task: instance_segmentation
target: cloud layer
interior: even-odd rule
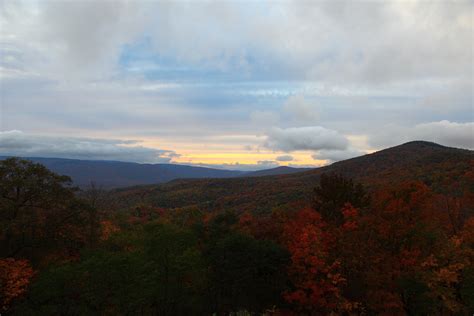
[[[273,150],[288,152],[302,150],[342,150],[346,149],[349,143],[345,137],[336,131],[319,126],[309,126],[307,127],[296,127],[283,129],[281,128],[272,128],[267,134],[267,138],[264,145]]]
[[[342,160],[344,160],[356,157],[366,154],[365,152],[352,148],[348,148],[345,150],[321,150],[316,153],[312,155],[313,159],[318,160],[326,160],[330,162],[334,162]]]
[[[383,147],[395,145],[413,140],[422,140],[435,142],[443,145],[470,149],[474,149],[474,122],[464,123],[451,122],[446,120],[443,121],[418,124],[412,127],[389,126],[385,129],[374,135],[370,139],[370,143],[378,147]]]
[[[294,160],[293,156],[289,155],[282,155],[275,158],[277,159],[275,160],[285,162],[292,161]]]
[[[294,123],[299,124],[313,124],[317,122],[319,118],[319,114],[317,109],[315,105],[308,102],[305,99],[303,95],[294,95],[289,97],[286,101],[283,106],[283,111],[286,115],[290,116],[290,120]]]
[[[7,156],[38,157],[46,157],[69,158],[93,160],[107,160],[128,161],[144,163],[167,163],[179,156],[173,151],[150,148],[137,145],[137,141],[109,139],[100,139],[68,137],[35,136],[26,134],[20,131],[12,131],[0,132],[0,155]]]
[[[201,63],[216,69],[230,69],[237,67],[247,72],[263,71],[268,74],[270,66],[277,67],[278,71],[299,79],[313,79],[328,78],[335,80],[372,82],[396,81],[417,78],[445,78],[469,75],[466,67],[472,60],[472,52],[464,46],[472,40],[472,25],[473,5],[471,1],[393,1],[363,2],[357,1],[281,2],[268,5],[258,2],[132,2],[114,1],[38,2],[2,2],[3,31],[15,46],[20,39],[25,46],[21,50],[36,51],[53,62],[36,61],[59,72],[61,66],[80,71],[86,68],[90,73],[95,68],[100,76],[105,69],[113,70],[124,45],[133,45],[145,38],[149,40],[151,53],[163,56],[173,56],[187,64]]]
[[[245,1],[166,2],[142,1],[0,1],[0,131],[21,130],[27,135],[56,135],[57,141],[37,139],[47,143],[40,149],[32,143],[28,150],[47,155],[65,155],[72,149],[85,153],[89,145],[92,157],[98,157],[102,143],[111,139],[102,156],[137,161],[166,161],[170,158],[160,148],[167,148],[184,154],[174,160],[208,163],[217,152],[223,154],[236,153],[229,161],[233,163],[244,157],[257,167],[259,161],[272,161],[290,151],[296,163],[311,164],[311,157],[333,161],[414,139],[432,140],[450,146],[472,148],[473,100],[473,53],[467,44],[473,41],[474,4],[468,0],[444,1],[406,0],[376,1],[289,1],[275,2]],[[157,149],[123,142],[122,139],[146,139],[148,144],[159,144]],[[68,135],[82,135],[93,144],[67,143]],[[194,157],[212,157],[205,161]],[[363,141],[351,142],[354,137]]]

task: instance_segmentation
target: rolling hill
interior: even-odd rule
[[[447,147],[433,143],[421,141],[414,141],[366,155],[342,161],[323,167],[303,172],[280,175],[273,175],[258,177],[242,177],[227,179],[175,180],[165,184],[122,189],[114,191],[115,200],[129,206],[139,201],[157,207],[175,208],[190,207],[197,207],[201,209],[215,209],[251,210],[255,212],[267,212],[276,207],[294,207],[294,203],[308,203],[313,189],[317,184],[322,173],[339,173],[362,183],[370,189],[385,187],[407,180],[419,180],[438,190],[448,189],[455,179],[459,178],[474,167],[474,151]]]
[[[87,160],[56,158],[49,158],[27,157],[26,159],[42,164],[51,170],[59,174],[71,177],[75,185],[86,189],[93,181],[97,186],[107,189],[152,184],[164,183],[176,179],[226,178],[244,176],[261,176],[273,174],[285,174],[297,172],[305,169],[282,167],[252,172],[235,171],[175,164],[144,164],[127,162],[111,161]],[[4,159],[8,157],[0,157],[0,159]]]
[[[262,170],[246,173],[242,176],[249,177],[257,177],[274,175],[278,175],[291,174],[306,171],[314,169],[312,168],[296,168],[285,166],[281,166],[279,167]]]

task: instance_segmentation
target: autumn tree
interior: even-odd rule
[[[16,260],[12,258],[8,258],[6,259],[0,259],[0,311],[4,312],[7,311],[14,300],[20,297],[25,293],[33,275],[33,269],[27,260]]]
[[[87,232],[84,228],[88,222],[88,206],[75,196],[76,190],[72,187],[70,178],[58,175],[50,171],[45,167],[27,160],[23,160],[16,158],[10,158],[0,162],[0,254],[4,257],[23,257],[36,260],[40,257],[44,257],[48,250],[57,250],[61,249],[67,252],[76,250],[88,240]]]
[[[288,269],[288,274],[292,285],[291,289],[284,293],[284,298],[290,303],[294,304],[297,310],[313,315],[326,314],[337,311],[341,306],[344,300],[341,296],[340,287],[346,282],[339,272],[340,266],[340,261],[331,259],[330,252],[330,246],[333,242],[332,236],[329,236],[324,230],[324,224],[319,213],[313,211],[309,209],[304,209],[294,214],[295,215],[284,227],[285,244],[290,252],[291,256],[291,262]]]
[[[369,196],[362,185],[354,183],[353,180],[346,178],[338,174],[322,174],[320,180],[319,186],[314,189],[313,204],[314,209],[320,213],[324,221],[338,225],[343,223],[344,216],[342,213],[342,209],[345,204],[349,203],[356,208],[361,209],[369,205]]]

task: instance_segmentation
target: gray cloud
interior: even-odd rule
[[[48,1],[35,4],[21,1],[11,2],[2,2],[2,23],[0,27],[2,31],[2,46],[10,48],[6,55],[7,59],[15,58],[18,62],[14,65],[16,69],[26,69],[31,72],[52,78],[57,78],[69,80],[107,78],[114,72],[123,45],[134,41],[144,29],[145,25],[143,6],[136,3],[120,0],[113,1]]]
[[[265,110],[255,110],[250,113],[250,119],[253,124],[258,128],[267,128],[270,126],[274,126],[278,124],[280,119],[279,114],[272,111]]]
[[[301,95],[294,95],[289,97],[285,102],[283,106],[283,110],[286,114],[290,116],[292,120],[298,124],[313,124],[317,122],[319,118],[319,114],[317,109],[315,105],[311,104],[306,100],[305,100],[304,96],[300,94]]]
[[[342,160],[344,160],[363,155],[365,154],[364,152],[351,147],[350,147],[345,150],[321,150],[316,153],[312,155],[312,158],[316,160],[327,160],[330,162],[334,162]]]
[[[310,126],[306,127],[295,127],[283,129],[281,128],[274,128],[269,131],[264,146],[271,149],[287,152],[302,150],[320,150],[324,149],[329,150],[342,150],[346,149],[349,143],[346,137],[334,130],[327,129],[319,126]]]
[[[24,133],[20,131],[8,131],[0,132],[0,155],[11,156],[71,158],[97,160],[108,160],[129,161],[145,163],[168,163],[174,158],[180,156],[173,151],[156,149],[140,146],[137,141],[131,140],[101,139],[73,137],[59,137],[32,135]]]
[[[281,162],[285,162],[292,161],[294,160],[293,156],[289,155],[282,155],[277,157],[276,156],[276,160]]]
[[[267,168],[272,168],[277,167],[279,166],[278,162],[271,160],[262,160],[257,162],[257,165],[260,166]]]
[[[418,124],[413,127],[394,126],[396,125],[388,126],[379,132],[374,134],[369,137],[369,143],[376,147],[384,147],[394,145],[413,140],[422,140],[435,142],[443,145],[463,148],[474,149],[474,122],[460,123],[443,120],[443,121]]]
[[[96,66],[100,76],[104,74],[102,64],[108,64],[108,71],[112,71],[124,45],[141,40],[145,32],[152,44],[154,52],[160,55],[174,57],[187,64],[203,63],[208,67],[224,71],[235,68],[248,73],[257,72],[270,65],[287,75],[301,79],[311,79],[353,84],[368,83],[377,85],[383,82],[439,78],[446,79],[461,76],[468,80],[471,73],[472,53],[464,44],[472,41],[473,6],[471,1],[383,1],[371,2],[341,0],[310,2],[291,1],[274,3],[270,6],[258,3],[224,2],[162,2],[92,1],[23,3],[10,2],[2,3],[3,30],[14,46],[39,53],[41,59],[32,54],[23,54],[32,62],[60,71],[72,65],[79,73],[85,66],[91,73]],[[263,9],[267,14],[259,14]]]
[[[280,126],[285,132],[271,132],[268,136],[271,149],[290,151],[299,148],[331,147],[331,143],[315,145],[313,138],[297,141],[287,127],[313,125],[321,121],[328,130],[336,130],[346,135],[365,134],[373,146],[379,147],[419,138],[429,139],[453,146],[472,147],[465,128],[456,128],[452,122],[472,121],[472,50],[465,48],[472,40],[473,5],[471,0],[443,1],[287,1],[265,4],[246,2],[161,2],[160,1],[78,1],[65,3],[52,1],[2,1],[0,13],[0,130],[17,129],[35,133],[63,134],[75,132],[90,136],[103,131],[117,138],[127,135],[167,138],[170,143],[204,143],[209,135],[254,135],[272,126]],[[147,73],[151,68],[170,71],[172,80],[155,79]],[[216,73],[230,80],[223,85],[214,86],[207,76]],[[451,123],[424,126],[422,122],[443,122]],[[188,69],[198,82],[185,78]],[[234,80],[244,81],[246,85],[232,86]],[[354,102],[352,96],[362,96],[361,100]],[[129,56],[131,64],[121,64]],[[127,55],[131,50],[138,60]],[[325,153],[330,158],[337,153]],[[190,83],[191,89],[181,84]]]
[[[430,93],[425,94],[422,98],[419,103],[420,108],[424,110],[428,109],[434,113],[443,115],[444,116],[454,113],[461,116],[462,119],[466,119],[465,113],[470,113],[470,118],[474,120],[474,112],[473,107],[474,101],[474,97],[472,85],[472,81],[455,80],[442,86]]]

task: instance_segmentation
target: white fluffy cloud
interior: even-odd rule
[[[272,128],[267,134],[267,138],[264,145],[266,147],[274,150],[288,152],[302,150],[320,150],[324,149],[329,150],[343,150],[347,148],[349,144],[347,138],[336,131],[319,126],[309,126],[307,127],[295,127],[283,129],[281,128]]]
[[[385,129],[369,137],[370,144],[377,147],[383,147],[401,144],[399,143],[416,140],[432,141],[443,145],[455,147],[474,149],[474,122],[460,123],[443,120],[438,122],[433,122],[418,124],[412,127],[389,126]]]
[[[173,158],[179,156],[173,151],[156,149],[140,146],[137,141],[109,139],[102,139],[71,137],[57,137],[32,135],[24,133],[20,131],[13,130],[11,131],[0,132],[0,155],[9,156],[70,158],[93,160],[109,160],[128,161],[146,163],[165,163],[170,162]]]

